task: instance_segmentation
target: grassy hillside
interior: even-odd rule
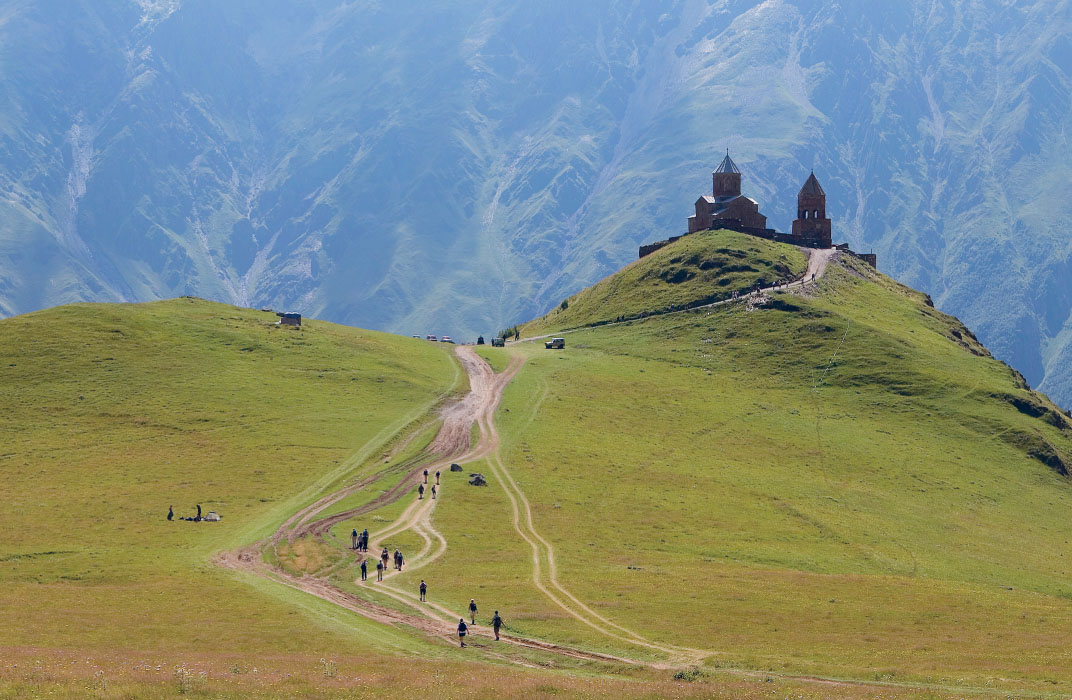
[[[495,652],[459,651],[402,628],[381,626],[311,597],[248,575],[235,575],[211,564],[214,553],[255,540],[363,462],[380,462],[394,435],[461,384],[447,347],[312,321],[301,330],[276,328],[270,314],[189,299],[133,306],[84,305],[54,309],[0,322],[0,433],[0,488],[6,496],[0,525],[0,698],[124,698],[139,700],[188,696],[230,698],[347,698],[376,696],[388,687],[397,698],[544,698],[591,694],[628,698],[654,698],[666,689],[672,670],[648,674],[622,668],[618,678],[512,667],[474,667],[474,659],[496,660]],[[681,698],[764,697],[773,689],[802,698],[830,697],[827,690],[804,681],[759,682],[746,676],[705,682],[673,682]],[[218,524],[165,521],[168,504],[180,515],[192,514],[197,503],[224,515]],[[506,521],[489,521],[487,532],[496,536],[484,558],[515,547]],[[837,689],[836,697],[861,698],[860,688]],[[396,445],[403,456],[417,448],[416,442]],[[475,513],[454,511],[454,516],[471,523]],[[459,567],[480,572],[478,559]],[[383,521],[397,505],[373,516]]]
[[[1072,637],[1072,523],[1067,516],[1072,504],[1072,424],[1047,398],[1026,389],[1019,375],[990,357],[958,320],[935,311],[926,298],[852,260],[843,260],[805,292],[776,294],[763,306],[732,305],[576,331],[563,352],[548,352],[538,343],[512,345],[506,351],[527,357],[523,370],[507,390],[497,421],[504,440],[502,468],[487,464],[491,489],[462,489],[436,507],[434,523],[450,543],[446,555],[419,572],[458,610],[476,590],[482,602],[511,611],[510,621],[519,632],[617,653],[661,659],[663,651],[604,634],[566,610],[596,621],[577,604],[557,605],[534,584],[550,585],[548,547],[537,546],[541,572],[533,579],[532,548],[512,526],[511,501],[521,491],[531,505],[533,528],[553,549],[560,583],[593,611],[651,643],[706,651],[705,669],[744,668],[915,684],[1000,688],[1007,692],[1072,691],[1072,654],[1062,640]],[[622,283],[610,278],[578,298]],[[643,260],[622,273],[644,278]],[[554,314],[530,327],[550,327]]]
[[[373,603],[411,612],[388,588],[412,594],[424,578],[431,603],[455,612],[476,598],[481,626],[500,609],[509,633],[656,665],[610,664],[521,650],[479,639],[464,651],[402,626],[384,626],[259,578],[227,573],[210,564],[215,552],[255,540],[348,474],[408,460],[433,434],[430,424],[413,422],[461,382],[448,347],[312,322],[302,331],[274,328],[268,314],[191,300],[136,306],[71,306],[0,322],[0,424],[12,440],[0,452],[0,485],[13,503],[0,513],[0,653],[18,662],[0,666],[0,696],[169,698],[192,668],[195,694],[228,697],[362,697],[391,686],[399,697],[959,697],[979,691],[1029,697],[1066,697],[1072,690],[1071,482],[1072,422],[989,353],[958,320],[935,311],[928,299],[849,258],[835,260],[820,280],[800,290],[681,313],[651,315],[739,285],[764,268],[804,269],[801,251],[721,233],[690,237],[638,262],[524,331],[579,325],[562,352],[526,342],[480,352],[500,371],[524,359],[495,416],[500,443],[458,474],[447,472],[435,507],[394,534],[390,525],[416,510],[413,495],[337,525],[327,538],[283,541],[273,554],[289,572],[311,572],[338,558],[332,583]],[[407,553],[410,568],[381,585],[360,584],[342,552],[350,528],[368,526]],[[395,487],[399,473],[385,475],[325,512],[347,511]],[[169,502],[185,515],[198,502],[225,515],[217,525],[164,521]],[[700,272],[672,287],[661,275],[674,267]],[[739,259],[751,272],[701,264],[722,257]],[[585,327],[605,314],[644,316],[636,320]],[[486,475],[487,489],[465,485],[471,470]],[[415,439],[390,442],[407,425]]]
[[[0,526],[0,650],[67,649],[89,654],[146,655],[171,662],[222,650],[251,667],[268,662],[262,652],[319,654],[367,651],[373,639],[379,649],[413,649],[416,643],[404,634],[374,628],[370,623],[276,588],[243,580],[212,565],[213,553],[259,537],[366,456],[359,448],[382,445],[452,390],[460,375],[448,352],[429,343],[310,321],[301,330],[274,327],[272,314],[188,299],[132,306],[86,305],[64,307],[0,321],[0,434],[0,492],[6,494]],[[193,515],[197,503],[224,516],[221,523],[166,522],[169,504],[180,515]]]
[[[570,297],[545,316],[524,325],[521,330],[526,336],[638,317],[657,312],[698,306],[730,298],[734,292],[769,285],[778,280],[799,278],[807,267],[806,257],[801,249],[729,231],[702,231],[690,235],[631,264],[621,271]]]

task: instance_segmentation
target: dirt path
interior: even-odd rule
[[[471,393],[443,412],[444,425],[424,456],[403,462],[405,475],[398,485],[369,504],[347,511],[348,517],[373,510],[408,495],[425,467],[432,471],[455,460],[461,462],[486,458],[510,500],[514,528],[533,550],[533,582],[540,591],[565,612],[609,638],[666,654],[668,661],[649,661],[588,651],[509,634],[500,635],[505,648],[524,648],[585,661],[671,669],[700,662],[712,652],[655,643],[595,612],[563,586],[558,578],[554,546],[535,529],[530,503],[499,454],[500,439],[493,418],[504,389],[524,362],[515,356],[505,372],[497,375],[470,348],[462,347],[456,351],[471,380]],[[382,624],[408,627],[452,646],[456,644],[455,621],[464,615],[433,602],[420,602],[416,594],[385,582],[374,589],[413,611],[407,612],[371,602],[331,584],[324,576],[336,567],[329,567],[318,576],[298,576],[267,564],[262,554],[263,549],[303,534],[321,538],[344,514],[318,517],[324,510],[384,477],[384,471],[338,490],[299,510],[266,540],[216,557],[216,563],[231,569],[251,573],[320,598]],[[425,543],[407,570],[423,567],[439,558],[447,549],[447,539],[430,523],[436,500],[414,500],[396,521],[375,535],[377,541],[412,528]],[[724,672],[750,677],[770,676],[822,685],[847,685],[865,687],[929,687],[966,692],[981,692],[968,688],[848,680],[724,668]],[[488,655],[522,666],[535,666],[528,659],[494,650],[482,642],[475,645]],[[492,629],[472,624],[469,639],[493,640]],[[831,255],[809,261],[809,275],[821,276]],[[481,438],[476,446],[470,445],[471,426],[475,423],[481,428]]]

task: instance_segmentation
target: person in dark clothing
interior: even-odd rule
[[[367,552],[368,548],[369,538],[369,533],[366,527],[362,534],[362,550]]]
[[[361,574],[361,581],[367,581],[367,559],[363,559],[360,566]]]
[[[174,517],[173,508],[172,506],[169,506],[169,510],[167,515],[167,519],[168,521],[172,521]]]
[[[420,484],[418,488],[419,500],[423,500],[424,489],[424,485]]]
[[[383,577],[383,572],[385,565],[383,561],[377,561],[377,581],[382,583]]]
[[[467,626],[463,619],[460,619],[458,625],[458,635],[460,639],[460,647],[466,647],[464,639],[468,631]]]
[[[498,611],[496,610],[492,619],[492,625],[494,632],[497,642],[500,638],[500,629],[503,625],[503,621]]]
[[[516,329],[515,332],[515,336],[514,340],[517,341],[519,341],[520,337],[520,333],[519,329]]]
[[[426,598],[427,586],[423,578],[420,583],[419,589],[420,597],[420,601],[426,602]]]
[[[352,549],[357,550],[359,549],[359,536],[356,528],[354,528],[351,535],[352,541]]]
[[[436,485],[440,485],[440,471],[437,470],[435,474],[436,480]]]
[[[436,499],[437,493],[437,486],[433,484],[431,487],[431,495],[432,499]]]
[[[388,565],[388,563],[390,556],[386,547],[384,547],[381,554],[381,560],[383,568],[386,569]]]
[[[199,503],[196,507],[197,507],[197,514],[194,520],[196,522],[200,522],[202,519],[202,509]]]
[[[424,484],[427,484],[428,482],[429,471],[426,468],[423,473],[424,479]]]
[[[477,612],[477,606],[475,602],[475,599],[471,599],[468,608],[471,618],[471,623],[475,625],[475,616]]]

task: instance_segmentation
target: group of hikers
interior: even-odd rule
[[[404,556],[397,547],[392,556],[385,546],[376,561],[377,577],[378,582],[383,581],[383,576],[393,556],[394,567],[397,571],[401,571],[405,564]],[[352,539],[354,543],[353,549],[367,552],[369,535],[366,529],[359,535],[355,528],[352,533]],[[368,573],[368,557],[362,559],[360,563],[361,581],[366,581]]]
[[[179,521],[200,522],[204,521],[213,522],[219,521],[222,518],[214,511],[210,511],[207,516],[202,516],[202,508],[199,503],[196,507],[197,512],[196,516],[177,517]],[[166,518],[169,521],[173,521],[175,517],[173,506],[169,506],[168,512]]]
[[[457,632],[461,647],[466,647],[465,638],[469,633],[469,626],[474,625],[478,609],[475,600],[471,599],[468,606],[469,624],[463,617],[458,620]],[[369,532],[367,528],[359,533],[355,527],[351,534],[351,549],[360,552],[368,552],[369,542]],[[387,569],[392,558],[386,546],[382,550],[376,561],[377,582],[382,582],[384,573]],[[500,630],[505,625],[497,609],[489,622],[496,640],[500,640]],[[397,547],[393,555],[395,571],[402,571],[405,565],[405,558]],[[425,469],[423,473],[423,482],[418,485],[418,498],[422,500],[430,477],[429,470]],[[437,470],[434,474],[435,483],[431,485],[429,490],[433,499],[437,497],[437,488],[440,483],[441,473]],[[363,557],[360,563],[361,581],[366,581],[368,576],[368,557]],[[418,587],[420,602],[427,602],[427,584],[422,578]]]
[[[418,489],[418,499],[423,501],[423,497],[426,490],[424,485],[428,484],[429,472],[426,468],[423,473],[424,479],[423,483],[419,484]],[[435,484],[432,485],[430,489],[431,498],[436,500],[438,487],[440,483],[440,479],[441,475],[440,471],[435,471]]]
[[[461,647],[466,647],[465,638],[468,634],[470,624],[475,625],[475,619],[478,609],[474,599],[471,599],[468,606],[468,610],[470,617],[470,623],[467,624],[464,618],[460,618],[457,628],[457,633],[459,637]],[[491,620],[491,624],[495,637],[496,642],[500,640],[500,631],[504,624],[503,620],[498,610],[496,610]],[[425,587],[423,579],[421,583],[422,595],[422,600],[424,600],[424,591]]]
[[[352,532],[352,549],[361,552],[368,552],[369,534],[367,527],[362,533],[358,533],[355,527]]]

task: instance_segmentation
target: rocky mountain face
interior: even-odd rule
[[[9,315],[75,300],[134,301],[189,294],[246,305],[286,308],[332,320],[405,333],[483,334],[542,313],[566,296],[634,259],[638,244],[682,232],[693,201],[710,187],[710,172],[728,146],[771,225],[786,231],[795,213],[795,193],[813,167],[827,193],[837,239],[879,254],[879,269],[932,294],[938,307],[961,317],[990,348],[1063,404],[1072,406],[1072,197],[1072,9],[1068,0],[910,0],[880,4],[865,0],[678,0],[661,4],[630,0],[488,0],[393,3],[359,0],[1,0],[0,22],[0,313]]]

